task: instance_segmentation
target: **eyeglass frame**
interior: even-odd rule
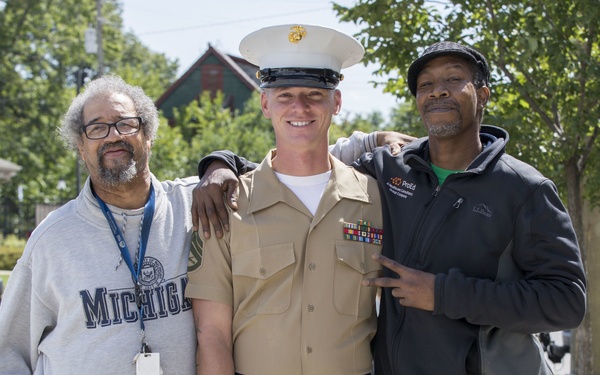
[[[139,116],[135,116],[131,117],[127,117],[123,118],[116,122],[111,123],[99,122],[94,122],[86,125],[82,125],[80,129],[87,138],[91,140],[98,140],[106,138],[109,136],[111,127],[114,127],[119,135],[132,135],[138,133],[142,127],[143,123],[143,118]],[[88,135],[86,130],[89,126],[96,125],[100,125],[100,124],[108,126],[107,131],[105,136],[100,138],[92,138]],[[117,124],[125,120],[129,120],[132,119],[138,119],[138,126],[136,130],[130,133],[122,133],[117,126]]]

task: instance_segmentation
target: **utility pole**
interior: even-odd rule
[[[84,36],[84,46],[86,54],[98,54],[101,49],[98,44],[97,29],[93,28],[90,23],[90,26],[86,30]],[[83,64],[80,64],[77,70],[76,75],[76,95],[79,95],[85,79],[87,75],[86,69]],[[76,194],[79,194],[81,187],[81,164],[82,162],[78,156],[76,159]]]
[[[102,0],[97,0],[96,9],[97,7],[97,19],[96,30],[97,44],[97,48],[98,68],[97,77],[101,77],[103,75],[104,65],[104,60],[102,38],[102,31],[103,27],[104,19],[102,15]]]
[[[102,43],[102,32],[104,20],[102,13],[102,0],[96,0],[96,7],[97,12],[96,17],[96,25],[95,30],[91,24],[85,32],[84,44],[86,53],[89,54],[97,54],[98,66],[97,77],[101,77],[103,75],[104,67],[104,57]],[[77,94],[78,96],[83,85],[86,74],[86,68],[79,66],[76,75],[76,82]],[[76,162],[76,184],[77,193],[78,195],[81,187],[81,169],[79,158]]]

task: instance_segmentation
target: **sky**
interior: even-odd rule
[[[280,24],[311,24],[331,27],[352,35],[357,33],[361,28],[351,23],[341,23],[336,17],[329,0],[151,0],[122,0],[124,29],[134,33],[142,43],[154,52],[164,53],[169,59],[179,59],[178,77],[182,74],[207,51],[209,44],[227,54],[242,57],[238,50],[239,42],[249,33],[264,27]],[[374,65],[365,66],[361,63],[342,71],[345,77],[338,87],[342,92],[342,115],[366,114],[379,110],[387,119],[392,108],[396,107],[396,98],[390,94],[383,92],[383,86],[373,87],[372,80],[381,81],[385,78],[373,76],[372,72],[378,67]],[[355,0],[336,0],[339,5],[352,6]]]

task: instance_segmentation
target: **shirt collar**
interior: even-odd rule
[[[296,197],[287,187],[279,182],[272,168],[272,158],[276,150],[271,150],[254,172],[252,177],[251,188],[249,195],[248,213],[256,212],[280,202],[284,202],[288,203]],[[327,211],[339,201],[343,199],[349,199],[370,203],[369,196],[365,189],[364,185],[359,183],[357,176],[357,172],[350,167],[345,165],[334,157],[329,155],[332,166],[332,172],[331,177],[324,192],[320,203]]]

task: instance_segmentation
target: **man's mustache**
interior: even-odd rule
[[[103,152],[109,151],[112,149],[124,149],[130,153],[132,157],[134,153],[134,149],[133,146],[128,143],[124,141],[116,141],[118,142],[107,143],[102,146],[99,150],[98,153],[100,158],[105,153]]]
[[[439,100],[431,101],[427,102],[423,107],[424,111],[426,112],[430,110],[430,108],[436,109],[440,108],[455,109],[458,107],[453,101],[446,99],[437,99]]]

